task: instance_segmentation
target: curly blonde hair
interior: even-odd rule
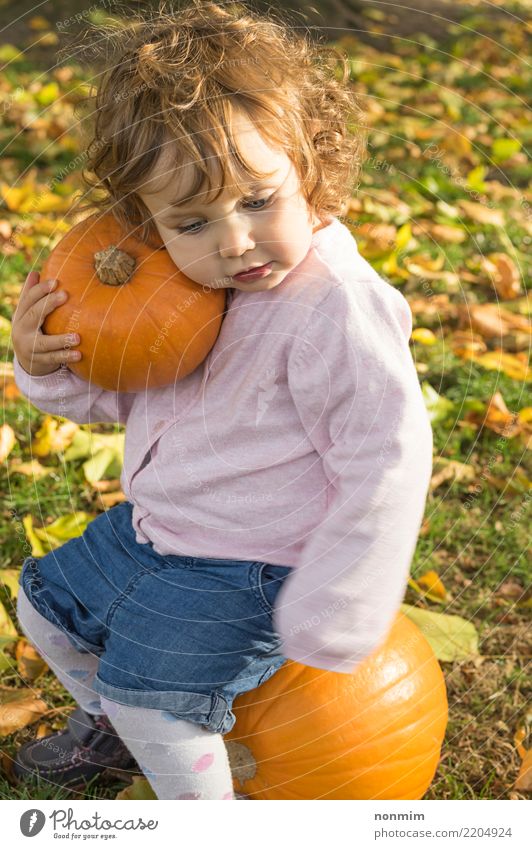
[[[284,150],[295,166],[309,209],[320,218],[339,214],[356,187],[367,140],[361,126],[362,113],[350,83],[349,59],[335,47],[323,46],[298,33],[277,16],[264,17],[240,3],[220,4],[203,0],[189,0],[176,11],[162,0],[152,19],[139,12],[132,21],[115,29],[109,24],[99,28],[118,47],[95,92],[82,102],[89,107],[91,137],[81,178],[89,191],[78,210],[111,211],[119,223],[149,245],[157,243],[156,225],[137,192],[149,176],[163,148],[171,148],[177,166],[191,161],[196,171],[193,192],[218,190],[212,200],[216,200],[229,180],[240,188],[238,168],[258,179],[266,177],[253,169],[241,156],[230,128],[235,111],[244,111],[270,146]]]

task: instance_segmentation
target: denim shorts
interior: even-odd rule
[[[41,557],[26,557],[18,581],[36,611],[62,630],[76,649],[98,655],[99,663],[93,686],[96,692],[119,703],[157,709],[201,725],[214,732],[227,733],[236,722],[231,703],[238,694],[254,689],[273,675],[287,659],[280,653],[281,637],[273,630],[272,614],[275,597],[292,568],[263,562],[157,554],[150,543],[137,543],[132,522],[133,504],[125,501],[101,514],[89,523],[84,533]]]

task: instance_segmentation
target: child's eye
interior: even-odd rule
[[[185,233],[194,234],[200,232],[200,230],[203,225],[199,222],[194,222],[190,225],[187,225],[183,227],[177,227],[178,233]],[[259,199],[255,199],[248,201],[248,206],[252,203],[262,204],[262,206],[256,207],[252,207],[252,211],[259,211],[265,208],[273,199],[273,195],[266,198]],[[200,229],[191,229],[193,228],[197,228],[199,224]]]
[[[272,198],[272,196],[271,196],[267,198],[257,199],[251,200],[248,204],[249,206],[249,203],[261,203],[265,205],[267,205]],[[260,207],[257,209],[261,209],[265,207]]]
[[[193,224],[182,227],[178,227],[176,228],[179,233],[196,233],[200,231],[196,230],[191,229],[196,226],[199,222],[194,222]]]

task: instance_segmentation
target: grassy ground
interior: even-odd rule
[[[436,260],[443,249],[445,260],[441,277],[399,273],[407,267],[396,248],[385,254],[367,239],[359,239],[360,250],[412,302],[428,293],[447,296],[450,305],[477,304],[500,301],[478,269],[475,257],[498,252],[512,255],[526,281],[526,256],[532,235],[527,211],[530,168],[522,149],[502,160],[493,151],[493,139],[516,136],[526,141],[522,101],[528,82],[522,65],[522,25],[510,15],[493,30],[477,3],[470,16],[436,45],[424,36],[396,41],[387,54],[344,40],[354,62],[353,71],[358,90],[372,115],[368,164],[360,187],[360,205],[350,214],[358,241],[359,224],[387,222],[397,229],[410,223],[413,240],[402,254]],[[415,314],[415,325],[433,328],[436,345],[411,344],[420,377],[455,405],[447,416],[434,423],[435,457],[471,465],[475,480],[450,479],[430,492],[411,572],[415,579],[432,568],[440,575],[449,597],[439,606],[423,600],[409,588],[405,601],[460,616],[474,623],[480,635],[480,658],[442,664],[448,689],[450,716],[442,758],[426,799],[521,799],[527,795],[512,788],[521,763],[514,737],[519,729],[529,730],[530,677],[529,673],[530,487],[532,472],[529,453],[523,441],[471,423],[468,414],[500,392],[509,410],[515,412],[530,404],[530,382],[487,369],[454,353],[452,341],[459,328],[456,317],[437,311],[434,315]],[[26,553],[22,519],[31,512],[37,526],[79,509],[95,514],[102,508],[97,494],[84,478],[80,464],[63,464],[60,454],[41,459],[53,472],[41,480],[15,473],[8,461],[1,471],[0,539],[2,543],[0,568],[18,569]],[[96,782],[82,795],[44,786],[39,790],[14,787],[9,779],[9,763],[18,746],[36,732],[36,724],[2,739],[1,798],[114,798],[125,783],[118,780]],[[10,320],[22,281],[35,258],[48,244],[38,241],[2,255],[0,314]],[[51,157],[39,154],[39,142],[30,134],[11,142],[9,122],[3,133],[12,179],[27,163],[37,164],[45,179],[65,165],[73,155],[58,151]],[[31,459],[32,441],[44,417],[24,399],[3,398],[4,423],[10,425],[18,440],[8,459]],[[57,711],[48,721],[49,731],[60,729],[74,702],[49,671],[36,680],[45,702]],[[462,199],[471,201],[475,179],[480,180],[479,204],[494,207],[504,216],[503,228],[451,214]],[[436,222],[463,229],[464,240],[447,244],[426,234]],[[423,155],[433,129],[446,158],[436,160]],[[28,58],[10,70],[15,84],[33,73]],[[0,686],[22,686],[19,671],[0,673]],[[451,126],[463,145],[458,153],[444,143]],[[1,597],[16,624],[17,620],[7,588],[0,587]],[[12,352],[8,339],[4,338],[2,357],[8,373]],[[16,212],[3,208],[0,217],[15,223]],[[386,199],[385,191],[394,193],[406,210]],[[484,339],[489,350],[497,347],[493,340]],[[97,426],[103,433],[114,430],[113,426]],[[470,177],[475,168],[484,169],[478,177]],[[399,272],[389,261],[394,252]]]

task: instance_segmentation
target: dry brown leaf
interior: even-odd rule
[[[487,347],[480,335],[469,331],[457,331],[452,335],[451,342],[452,350],[457,356],[466,357],[476,354],[480,354],[486,351]]]
[[[3,462],[9,454],[16,443],[16,438],[13,430],[10,425],[5,424],[0,427],[0,462]]]
[[[530,334],[532,333],[532,325],[525,317],[515,314],[498,304],[480,304],[458,305],[457,312],[461,328],[471,328],[481,334],[485,338],[501,338],[516,330]]]
[[[443,483],[449,480],[455,480],[459,481],[466,480],[473,480],[476,475],[474,467],[470,465],[461,463],[454,460],[447,460],[444,458],[439,458],[435,463],[435,467],[440,467],[432,476],[430,484],[430,490],[433,491]]]
[[[500,297],[504,300],[514,299],[518,297],[522,294],[521,281],[521,277],[517,266],[512,258],[508,254],[500,253],[492,253],[487,256],[482,258],[481,263],[482,268],[490,277],[494,287]]]
[[[112,479],[106,480],[94,481],[92,484],[93,488],[100,492],[106,492],[113,491],[117,490],[120,486],[120,479]]]
[[[489,224],[495,226],[503,227],[505,222],[503,212],[499,209],[492,208],[480,203],[464,200],[459,200],[458,205],[464,212],[466,216],[476,222],[483,224]]]
[[[126,500],[126,496],[123,491],[119,490],[121,491],[103,494],[100,494],[99,498],[103,505],[107,508],[113,507],[116,504]]]
[[[507,407],[501,393],[498,391],[492,396],[485,409],[484,413],[475,411],[470,411],[465,417],[466,421],[485,427],[508,438],[516,436],[522,430],[522,424],[517,415],[510,412]]]
[[[450,225],[440,224],[434,224],[430,229],[430,235],[439,241],[453,243],[461,243],[467,238],[466,234],[462,229]]]
[[[47,664],[30,643],[24,637],[18,641],[16,649],[16,655],[18,671],[23,679],[32,682],[48,669]]]
[[[47,711],[47,704],[38,697],[41,691],[31,690],[27,688],[2,688],[0,690],[0,736],[6,736],[34,722]]]
[[[356,231],[363,243],[362,251],[365,255],[372,256],[391,251],[394,247],[397,233],[397,229],[393,224],[365,222],[358,227]]]

